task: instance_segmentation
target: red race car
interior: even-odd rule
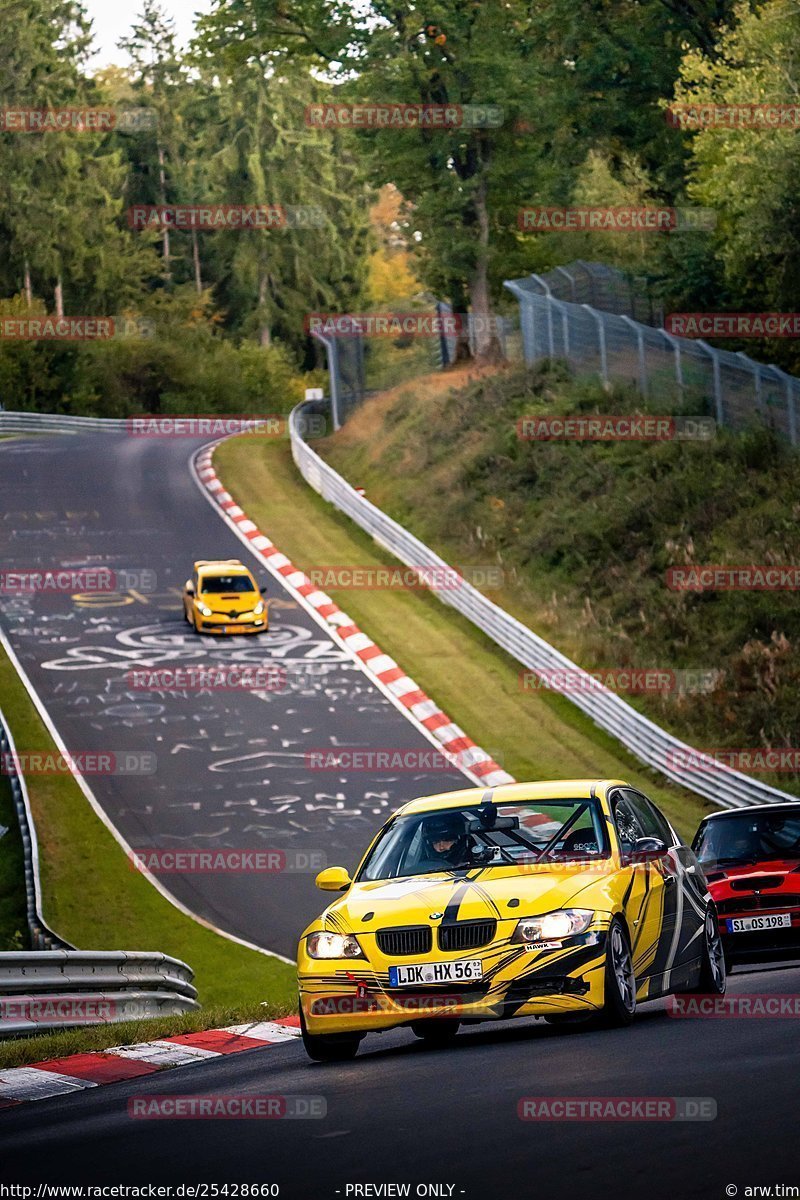
[[[720,930],[727,963],[800,957],[800,802],[787,802],[714,813],[704,818],[691,845],[701,866],[717,909]]]

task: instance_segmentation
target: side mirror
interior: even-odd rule
[[[660,837],[646,836],[637,839],[628,857],[628,861],[632,863],[656,861],[666,857],[670,850],[667,845]]]
[[[195,590],[192,581],[188,580],[185,585],[185,592],[190,595],[195,595]]]
[[[351,879],[347,870],[342,867],[331,867],[324,870],[317,875],[315,880],[316,886],[322,890],[329,891],[345,891],[351,884]]]
[[[259,591],[261,595],[265,595],[267,593],[267,589],[266,585],[264,585],[259,588]]]

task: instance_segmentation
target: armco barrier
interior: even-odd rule
[[[16,749],[10,729],[0,709],[0,758],[11,765],[7,775],[10,785],[23,845],[26,900],[26,916],[31,943],[37,949],[71,949],[70,944],[64,941],[48,927],[42,915],[37,836],[24,777],[13,765],[16,761]]]
[[[177,1014],[198,1008],[191,968],[179,960],[155,952],[87,951],[74,949],[50,929],[42,915],[37,838],[23,773],[6,767],[23,842],[27,921],[33,950],[0,953],[0,1039],[90,1023],[107,1023]],[[0,753],[8,764],[16,762],[16,748],[9,728],[0,710]]]
[[[89,1024],[109,1023],[183,1013],[199,1008],[192,982],[193,972],[185,963],[160,953],[105,951],[54,950],[34,952],[13,952],[0,955],[0,1038]]]
[[[25,433],[50,433],[110,432],[125,431],[128,427],[127,419],[109,418],[79,417],[62,414],[45,414],[30,412],[12,412],[0,411],[0,434]]]
[[[669,779],[720,806],[732,808],[798,798],[717,763],[712,770],[680,769],[681,758],[698,752],[648,719],[616,694],[593,683],[586,672],[464,580],[456,587],[431,588],[440,600],[456,609],[528,670],[565,671],[585,677],[588,689],[564,693],[602,729],[613,735],[642,762],[662,773]],[[319,401],[298,405],[290,416],[290,434],[293,458],[302,475],[312,488],[346,515],[407,566],[432,569],[434,579],[452,571],[443,560],[409,532],[357,492],[303,441],[299,416],[321,411]]]

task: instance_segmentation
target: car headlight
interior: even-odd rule
[[[362,950],[355,936],[349,934],[345,935],[327,932],[320,932],[309,935],[307,942],[307,947],[310,957],[317,959],[336,959],[364,957]]]
[[[537,917],[525,918],[519,921],[511,941],[515,943],[534,943],[539,941],[558,940],[584,932],[588,927],[594,915],[593,911],[577,909],[559,909]]]
[[[253,610],[254,614],[259,615],[264,612],[264,601],[259,601]]]
[[[207,617],[212,615],[212,610],[207,606],[203,603],[198,601],[198,606],[199,610],[202,615]]]

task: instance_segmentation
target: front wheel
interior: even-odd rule
[[[352,1060],[356,1056],[363,1034],[344,1034],[312,1035],[307,1030],[301,1007],[300,1013],[301,1031],[304,1048],[308,1056],[314,1061],[326,1063]]]
[[[623,924],[619,918],[615,917],[610,926],[607,937],[605,973],[604,1004],[598,1019],[604,1027],[618,1027],[631,1025],[636,1007],[636,993],[637,989],[630,945],[627,933]]]
[[[725,994],[727,985],[726,961],[718,926],[717,914],[713,906],[708,906],[704,923],[703,948],[701,958],[700,973],[696,987],[688,990],[701,994],[721,996]]]

